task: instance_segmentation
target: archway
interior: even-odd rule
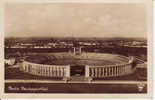
[[[73,76],[84,76],[85,74],[85,65],[71,65],[70,68],[70,75]]]

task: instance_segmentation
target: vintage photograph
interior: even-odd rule
[[[54,94],[52,93],[71,94],[88,94],[86,93],[96,94],[148,94],[148,88],[148,34],[147,23],[147,12],[145,3],[68,3],[55,2],[53,3],[6,3],[4,11],[5,22],[4,47],[4,75],[4,93],[39,93],[47,93]]]

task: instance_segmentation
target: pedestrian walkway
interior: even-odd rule
[[[147,84],[147,81],[126,81],[128,80],[122,81],[124,80],[119,81],[113,80],[94,80],[90,81],[90,82],[85,80],[81,81],[82,80],[77,81],[79,80],[73,80],[75,81],[71,80],[70,82],[70,80],[66,82],[65,80],[5,80],[5,83],[83,83],[98,84]]]

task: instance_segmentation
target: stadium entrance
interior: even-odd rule
[[[70,68],[70,72],[71,76],[84,76],[85,74],[85,66],[83,65],[72,65]]]

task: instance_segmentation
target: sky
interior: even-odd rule
[[[146,23],[145,6],[142,4],[112,4],[96,3],[92,4],[92,3],[88,4],[76,3],[45,3],[41,4],[37,3],[21,4],[12,3],[14,4],[9,3],[11,4],[6,4],[5,9],[5,37],[140,37],[144,38],[147,36],[146,29]]]

